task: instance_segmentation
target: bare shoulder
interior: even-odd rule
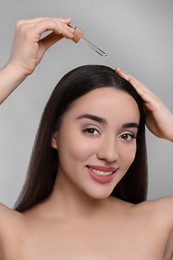
[[[133,218],[135,215],[138,219],[140,216],[140,215],[147,218],[147,217],[151,217],[155,218],[156,215],[157,217],[157,219],[161,219],[166,218],[169,223],[173,224],[173,196],[166,196],[168,197],[164,197],[157,199],[151,200],[147,200],[143,202],[137,204],[133,204],[125,201],[113,198],[112,197],[113,207],[114,207],[118,205],[128,213],[133,215]]]
[[[20,222],[23,218],[23,214],[20,213],[12,209],[11,209],[3,204],[1,202],[0,205],[0,229],[3,228],[5,223],[9,223],[9,221],[14,223],[19,221],[20,219]]]
[[[166,226],[170,232],[173,232],[173,196],[170,196],[161,198],[158,199],[145,201],[143,202],[132,206],[132,212],[138,216],[140,215],[144,218],[148,219],[156,224],[164,227],[165,230]]]
[[[156,252],[163,256],[162,259],[170,259],[173,254],[173,196],[168,196],[170,197],[165,197],[158,199],[145,201],[141,203],[137,204],[132,204],[120,201],[121,206],[126,214],[127,218],[126,222],[127,230],[129,226],[133,228],[133,233],[131,233],[131,237],[133,234],[138,234],[142,237],[142,241],[150,241],[150,246],[152,247],[152,251]]]
[[[1,202],[0,205],[0,239],[4,233],[7,234],[9,229],[10,232],[10,229],[12,234],[12,229],[19,228],[19,225],[22,225],[23,221],[24,223],[24,218],[23,214],[20,213],[14,210],[9,208],[3,204]]]
[[[167,196],[169,197],[165,197],[153,200],[149,200],[139,204],[135,205],[136,209],[145,212],[151,216],[155,217],[157,214],[157,218],[158,220],[161,219],[163,220],[163,218],[168,221],[168,223],[172,224],[173,226],[173,196]]]
[[[168,196],[170,197],[164,197],[156,200],[152,200],[141,203],[135,206],[134,207],[134,211],[138,213],[135,215],[141,215],[141,218],[143,218],[143,223],[147,223],[143,227],[145,228],[148,226],[157,239],[158,236],[158,245],[160,241],[160,247],[163,246],[165,254],[165,258],[163,259],[171,259],[167,256],[173,256],[173,196]]]
[[[0,204],[0,252],[2,252],[6,246],[7,245],[13,244],[15,247],[20,235],[21,234],[22,234],[24,223],[24,218],[22,214],[16,211],[9,208],[1,203]]]

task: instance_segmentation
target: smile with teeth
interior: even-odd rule
[[[107,172],[94,169],[89,168],[91,169],[89,170],[92,170],[93,173],[100,176],[108,176],[112,174],[114,172],[110,171],[112,172]]]

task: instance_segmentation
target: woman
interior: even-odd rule
[[[0,210],[0,259],[8,260],[13,259],[120,259],[145,259],[149,260],[170,259],[173,254],[173,197],[150,201],[146,201],[147,168],[146,164],[145,133],[144,122],[156,136],[173,141],[173,116],[163,103],[141,83],[118,68],[114,71],[108,67],[91,65],[77,68],[65,75],[55,88],[44,111],[37,136],[29,168],[27,180],[22,193],[16,205],[15,211],[1,205]],[[38,18],[31,21],[22,21],[17,32],[16,41],[21,40],[26,44],[35,46],[35,50],[28,48],[27,56],[21,56],[21,51],[15,46],[13,52],[19,54],[13,55],[6,67],[11,68],[15,63],[20,72],[26,70],[17,80],[12,77],[7,89],[3,88],[2,100],[28,75],[32,72],[45,50],[40,53],[40,43],[48,41],[47,47],[63,36],[72,39],[74,31],[69,31],[68,25],[71,20],[57,19],[53,18],[53,34],[44,40],[39,40],[42,32],[52,28],[52,18]],[[24,31],[30,33],[25,42]],[[29,68],[22,64],[32,64]],[[5,78],[4,69],[1,74]],[[54,34],[61,33],[58,37]]]

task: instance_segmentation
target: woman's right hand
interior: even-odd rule
[[[10,68],[14,69],[17,73],[17,70],[21,76],[25,77],[31,74],[34,70],[37,64],[39,63],[47,49],[51,46],[56,42],[63,38],[63,37],[71,39],[73,37],[74,29],[68,26],[71,22],[71,18],[62,19],[64,18],[40,17],[34,19],[28,20],[21,20],[17,22],[16,27],[16,31],[13,43],[11,54],[8,62],[6,66],[10,65]],[[41,39],[42,33],[50,31],[50,33]]]
[[[173,142],[173,115],[171,112],[158,96],[157,96],[150,90],[141,82],[134,77],[128,74],[124,71],[118,67],[115,69],[118,74],[125,79],[130,82],[130,83],[136,90],[142,99],[144,103],[146,110],[146,124],[148,128],[152,133],[158,137],[163,138],[169,140]]]

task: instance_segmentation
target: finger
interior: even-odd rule
[[[119,75],[128,81],[132,79],[133,78],[135,77],[133,77],[129,74],[125,72],[125,71],[118,67],[114,70],[119,74]]]
[[[131,86],[132,84],[134,88],[137,89],[142,88],[142,89],[147,91],[151,93],[152,93],[147,87],[146,85],[145,85],[137,79],[131,75],[122,70],[121,68],[117,67],[115,70],[119,75],[131,83]]]
[[[59,23],[59,22],[58,20],[57,22],[55,18],[55,22],[57,24],[58,28],[62,30],[61,33],[64,37],[68,38],[72,38],[74,35],[74,33],[75,29],[69,26],[69,21],[71,21],[71,19],[67,20],[66,19],[66,23]],[[56,27],[54,32],[55,34],[56,32]]]
[[[148,109],[153,112],[157,110],[162,104],[162,103],[159,97],[152,92],[144,85],[137,80],[133,79],[130,79],[129,81],[131,85],[135,88],[137,92],[140,96],[144,102],[147,109]]]
[[[40,44],[43,44],[45,51],[55,43],[62,39],[63,37],[62,35],[58,35],[54,33],[50,33],[50,34],[40,40]]]
[[[46,17],[36,17],[36,18],[25,20],[20,20],[16,23],[26,24],[30,24],[35,23],[42,21],[46,21],[53,20],[53,19],[62,23],[68,24],[71,23],[71,18],[62,18]]]
[[[129,82],[135,89],[139,95],[140,95],[144,102],[147,108],[154,110],[161,102],[158,96],[156,95],[151,91],[141,82],[134,77],[128,74],[124,71],[117,67],[115,70],[118,74]]]
[[[36,40],[37,42],[40,38],[41,34],[49,30],[55,31],[53,32],[57,34],[62,34],[63,36],[67,38],[73,38],[74,28],[69,27],[68,25],[71,21],[71,18],[64,19],[62,18],[58,18],[40,17],[38,18],[37,18],[29,20],[19,20],[16,25],[16,30],[23,35],[28,35],[29,38],[33,37],[37,39]]]
[[[33,24],[31,29],[30,27],[30,32],[37,36],[37,42],[39,37],[40,40],[40,38],[42,33],[49,31],[53,31],[54,33],[58,35],[62,35],[62,36],[67,38],[71,38],[73,37],[74,29],[68,26],[68,25],[55,20],[42,20],[42,21],[34,23],[34,26]]]

